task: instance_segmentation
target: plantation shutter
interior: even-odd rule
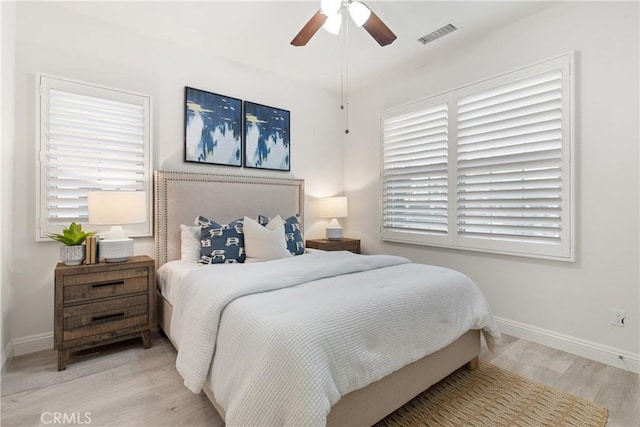
[[[574,259],[573,243],[575,239],[573,185],[574,167],[571,154],[573,150],[572,113],[573,86],[571,68],[573,54],[567,54],[453,90],[441,95],[383,112],[382,129],[382,203],[381,236],[383,240],[570,261]]]
[[[88,223],[87,192],[93,190],[114,190],[147,191],[149,206],[151,201],[150,186],[150,152],[149,97],[64,80],[41,76],[40,131],[40,183],[40,238],[46,233],[56,231],[72,222]],[[148,214],[147,224],[127,226],[128,232],[137,235],[151,235],[151,217]]]
[[[398,111],[387,114],[383,119],[383,157],[382,232],[383,236],[397,240],[410,239],[420,239],[420,235],[440,236],[446,238],[448,231],[448,107],[446,102],[432,102],[406,112]]]
[[[528,253],[560,254],[564,236],[563,231],[563,188],[566,184],[563,173],[563,75],[561,67],[487,89],[457,99],[457,239],[463,244],[498,248],[506,241],[523,245]],[[481,238],[489,241],[478,242]]]

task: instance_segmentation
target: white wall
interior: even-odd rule
[[[205,56],[194,50],[147,37],[61,8],[50,2],[20,2],[17,6],[16,56],[16,117],[15,190],[13,202],[2,206],[13,206],[14,251],[13,308],[11,315],[11,333],[16,354],[52,346],[53,314],[53,270],[58,258],[58,244],[54,242],[34,242],[35,206],[35,73],[44,73],[76,79],[152,95],[154,169],[303,178],[307,192],[306,237],[318,237],[323,233],[322,221],[316,221],[311,202],[313,198],[340,193],[343,188],[343,160],[331,154],[342,150],[342,134],[338,95],[317,89],[227,61]],[[291,173],[183,163],[184,86],[189,86],[281,108],[291,110]],[[136,239],[135,253],[154,255],[153,239]]]
[[[14,2],[0,2],[0,37],[1,41],[0,52],[0,97],[1,101],[0,126],[0,205],[4,208],[0,210],[0,304],[1,308],[0,325],[0,361],[2,368],[6,368],[5,361],[12,356],[12,349],[10,345],[10,319],[12,296],[11,292],[12,256],[11,246],[12,240],[12,230],[11,226],[12,210],[4,207],[12,206],[13,184],[13,167],[12,162],[14,147],[14,76],[15,60],[14,53],[16,11]]]
[[[361,239],[365,252],[399,254],[418,262],[437,264],[463,271],[475,280],[485,293],[504,331],[595,358],[613,365],[637,370],[639,346],[639,213],[638,204],[639,184],[638,141],[639,45],[638,2],[566,2],[496,31],[464,47],[439,48],[436,41],[425,53],[424,65],[391,81],[380,82],[373,90],[363,90],[351,97],[351,133],[345,144],[345,184],[351,208],[346,234]],[[378,169],[380,148],[379,123],[380,113],[384,110],[543,60],[570,51],[576,51],[576,72],[577,262],[568,263],[387,243],[379,241],[378,211],[379,195]],[[623,328],[610,326],[609,317],[611,307],[627,309],[627,325]],[[625,356],[628,360],[619,363],[617,354]]]

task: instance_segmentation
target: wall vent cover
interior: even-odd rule
[[[459,28],[455,24],[451,22],[434,31],[418,39],[418,41],[424,45],[453,32]]]

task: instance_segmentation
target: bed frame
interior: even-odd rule
[[[155,171],[155,231],[157,268],[170,260],[180,259],[180,224],[192,224],[197,215],[209,215],[219,221],[232,221],[245,215],[254,217],[260,214],[271,216],[279,214],[285,217],[297,214],[304,220],[304,180],[178,172]],[[470,330],[450,345],[415,362],[363,388],[347,394],[332,407],[327,419],[327,426],[370,426],[403,405],[417,395],[465,364],[471,369],[477,368],[480,349],[480,330]],[[173,306],[158,292],[158,324],[174,345],[170,328]],[[211,389],[206,384],[203,390],[223,419],[226,414],[217,402]]]

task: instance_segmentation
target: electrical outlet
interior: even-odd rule
[[[624,327],[624,324],[626,316],[626,312],[623,310],[613,308],[615,309],[611,309],[611,324],[615,326]]]

